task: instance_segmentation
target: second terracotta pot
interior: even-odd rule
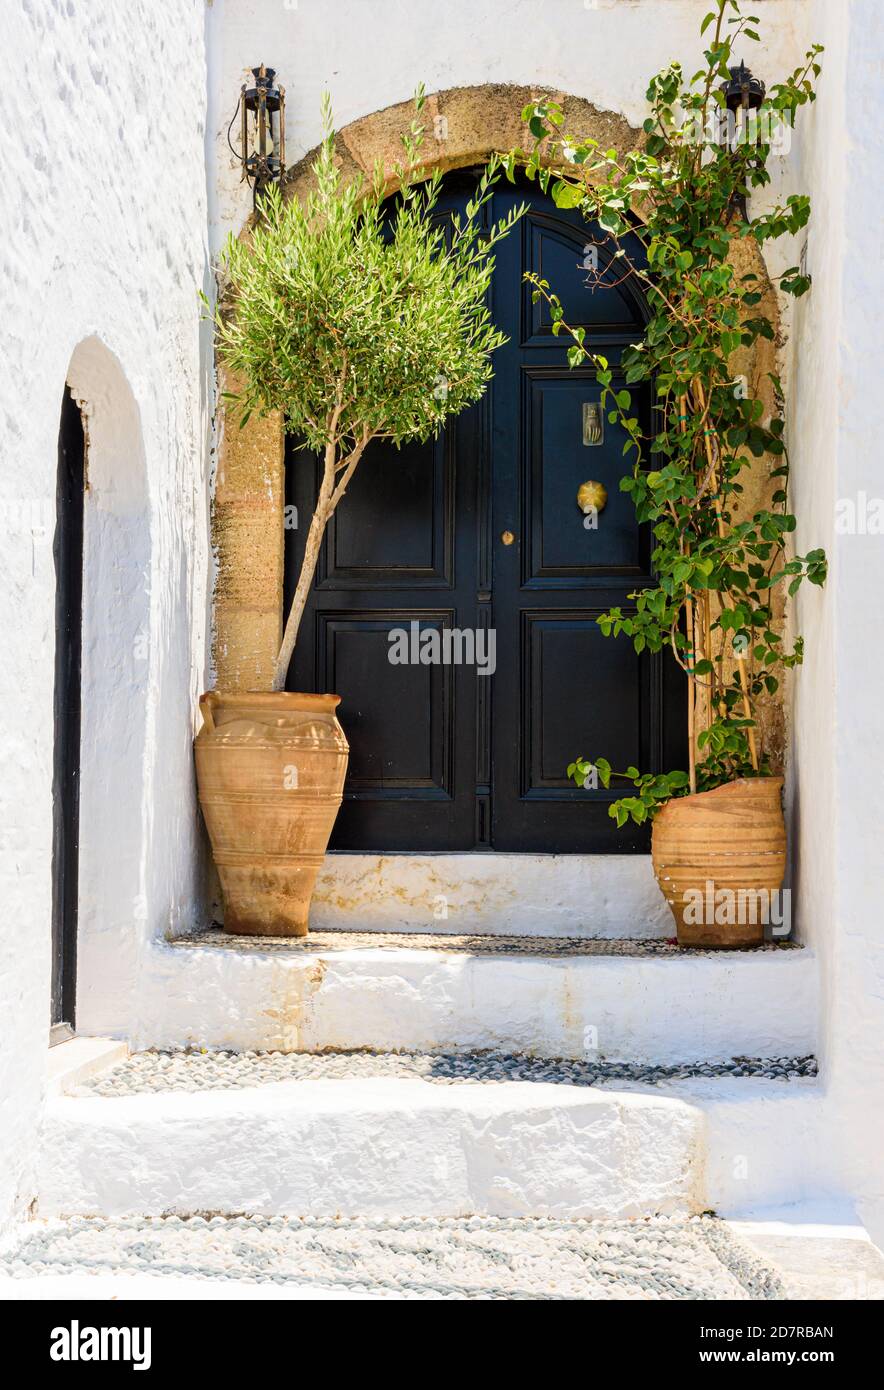
[[[672,799],[654,819],[652,833],[652,859],[656,879],[674,914],[679,945],[730,948],[759,945],[765,938],[765,916],[779,926],[781,914],[779,896],[786,865],[786,835],[781,801],[782,777],[744,778],[703,793]]]
[[[212,691],[200,698],[203,726],[194,742],[199,796],[222,886],[225,930],[234,934],[306,936],[311,898],[342,797],[349,748],[335,712],[340,696],[285,692],[228,694]]]

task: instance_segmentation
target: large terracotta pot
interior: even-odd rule
[[[194,743],[199,796],[221,882],[225,909],[225,930],[235,934],[306,936],[311,897],[341,800],[349,749],[335,712],[340,696],[283,692],[228,694],[213,691],[201,696],[200,707],[204,723]]]
[[[742,779],[706,792],[671,800],[655,818],[652,833],[652,860],[657,881],[675,916],[679,945],[729,948],[759,945],[764,939],[765,906],[781,889],[786,863],[786,835],[781,801],[782,777]],[[782,917],[777,897],[772,902],[774,919]]]

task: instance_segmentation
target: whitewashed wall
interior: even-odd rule
[[[710,7],[706,0],[226,0],[224,0],[212,0],[209,121],[220,177],[210,205],[212,249],[217,248],[228,230],[239,230],[252,206],[225,141],[241,84],[260,61],[275,67],[287,94],[287,163],[294,163],[318,142],[321,93],[331,92],[337,126],[409,98],[421,79],[429,92],[459,86],[493,83],[538,84],[583,97],[640,125],[646,114],[645,93],[649,76],[679,55],[687,66],[702,55],[699,22]],[[757,0],[747,8],[763,17],[764,45],[746,44],[746,60],[768,75],[796,66],[803,53],[801,23],[804,0]]]
[[[137,980],[138,940],[199,917],[198,844],[191,751],[196,689],[202,683],[207,607],[207,476],[211,388],[209,341],[199,323],[197,293],[207,282],[204,5],[202,1],[12,0],[2,8],[4,80],[0,89],[0,285],[0,527],[0,630],[3,634],[0,703],[0,1223],[28,1192],[28,1168],[41,1100],[49,1024],[54,638],[54,572],[52,555],[59,415],[66,378],[84,403],[92,442],[86,515],[80,1004],[79,1019],[86,1032],[125,1029]]]
[[[878,610],[884,589],[884,535],[838,534],[834,523],[838,499],[884,498],[880,453],[884,427],[884,396],[880,384],[881,229],[884,221],[879,121],[881,55],[884,50],[884,10],[878,0],[813,0],[804,18],[810,32],[826,45],[826,76],[812,117],[802,174],[815,202],[807,253],[814,288],[798,308],[792,342],[794,389],[789,403],[799,548],[823,543],[830,555],[830,581],[824,593],[802,591],[795,616],[807,638],[806,665],[796,686],[794,721],[794,839],[799,915],[821,953],[822,1044],[834,1142],[840,1142],[846,1190],[855,1194],[873,1237],[884,1241],[884,938],[881,927],[884,896],[884,762],[880,731],[884,666]]]

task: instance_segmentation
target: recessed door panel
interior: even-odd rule
[[[348,487],[346,505],[339,506],[330,523],[319,579],[320,587],[333,590],[344,584],[356,587],[450,588],[452,577],[453,533],[453,453],[450,438],[444,435],[438,439],[406,445],[400,450],[376,441],[369,446]],[[315,467],[312,459],[304,458],[306,467]]]
[[[567,767],[578,755],[589,757],[604,755],[619,769],[643,760],[640,659],[629,642],[614,643],[612,652],[595,620],[598,610],[525,613],[523,623],[523,697],[522,701],[523,795],[555,791],[569,800],[580,803],[600,793],[579,788],[567,776]],[[601,799],[609,799],[602,788]]]
[[[450,796],[450,751],[453,739],[452,666],[390,661],[391,653],[398,654],[406,646],[420,656],[420,643],[409,624],[418,621],[420,633],[435,632],[452,625],[449,613],[389,613],[359,616],[324,613],[319,624],[320,660],[327,673],[326,685],[343,696],[337,713],[352,745],[347,780],[350,791],[362,797],[382,798],[407,792],[417,796]]]
[[[618,422],[610,422],[601,407],[601,391],[593,372],[547,367],[525,368],[523,388],[526,399],[525,460],[525,582],[564,581],[584,588],[613,573],[639,575],[645,572],[647,561],[647,538],[636,525],[634,508],[629,495],[619,489],[624,470],[623,448],[628,435]],[[583,482],[600,482],[607,491],[607,502],[593,514],[585,514],[578,504],[578,491]],[[592,424],[602,434],[599,443],[586,443],[586,406],[593,410]]]
[[[553,213],[533,213],[523,224],[522,233],[526,270],[546,281],[561,302],[565,321],[573,327],[582,326],[595,337],[605,336],[609,341],[633,341],[641,338],[641,312],[635,296],[623,281],[625,268],[622,262],[613,261],[610,245],[598,226],[567,222],[567,215],[557,210]],[[529,283],[522,293],[524,312],[522,336],[525,346],[566,346],[565,339],[553,337],[550,307],[543,297],[535,300]],[[600,275],[589,272],[593,260],[597,262]]]

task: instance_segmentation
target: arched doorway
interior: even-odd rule
[[[81,489],[82,656],[79,743],[76,938],[77,984],[76,1020],[79,1033],[125,1035],[130,1031],[135,1009],[139,948],[147,929],[146,874],[150,864],[149,693],[151,662],[151,523],[146,459],[138,404],[120,360],[99,337],[89,335],[74,348],[67,374],[66,411],[76,410],[87,440],[85,490]]]
[[[78,917],[83,546],[84,536],[85,442],[81,412],[68,386],[64,391],[59,432],[55,530],[53,548],[56,581],[55,630],[52,910],[51,1043],[71,1037],[75,1026],[77,925]]]
[[[460,417],[436,440],[399,451],[380,441],[369,450],[330,526],[289,677],[289,689],[337,691],[351,750],[349,776],[331,848],[368,851],[486,849],[567,853],[647,851],[647,830],[617,831],[606,811],[616,792],[578,790],[567,778],[566,765],[578,754],[607,756],[615,766],[676,767],[684,758],[678,688],[662,656],[635,653],[629,641],[606,641],[594,619],[613,604],[630,609],[629,593],[650,583],[651,541],[618,484],[624,472],[624,432],[602,416],[594,371],[567,367],[567,339],[554,337],[544,304],[534,304],[523,274],[532,269],[549,280],[562,300],[568,322],[581,325],[617,375],[622,347],[642,336],[645,306],[625,285],[590,292],[583,262],[589,231],[578,212],[562,212],[535,187],[500,185],[485,212],[492,222],[525,199],[530,211],[498,251],[492,287],[492,317],[510,339],[495,355],[493,380],[483,401]],[[391,631],[411,632],[470,632],[488,672],[456,659],[433,664],[390,662]],[[315,462],[287,442],[287,500],[309,517],[317,485]],[[475,185],[475,173],[448,174],[439,212],[461,212]],[[604,484],[609,501],[592,529],[577,504],[578,486],[589,479]],[[287,602],[299,568],[306,526],[286,533]],[[652,400],[646,390],[635,402],[649,427]]]

